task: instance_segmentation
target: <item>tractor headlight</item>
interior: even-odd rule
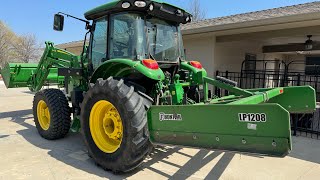
[[[123,2],[122,4],[122,8],[126,9],[130,7],[131,6],[129,2]]]
[[[134,3],[136,7],[142,7],[140,8],[145,7],[146,7],[146,2],[144,1],[135,1]]]

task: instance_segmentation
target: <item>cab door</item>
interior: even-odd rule
[[[106,17],[102,17],[104,18],[97,19],[94,23],[93,27],[93,31],[91,39],[90,52],[90,57],[92,65],[94,70],[102,64],[107,58],[107,44],[108,34],[107,36],[108,28],[108,18]]]

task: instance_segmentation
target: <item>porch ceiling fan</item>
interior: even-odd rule
[[[320,42],[318,41],[312,40],[313,35],[307,35],[307,38],[305,42],[301,43],[292,43],[277,45],[273,45],[265,46],[263,47],[263,51],[264,53],[281,52],[292,52],[305,51],[320,50]]]
[[[302,46],[303,45],[305,50],[310,50],[308,51],[313,50],[314,46],[318,44],[320,44],[320,42],[318,41],[312,40],[313,35],[307,35],[306,38],[307,38],[305,42],[303,43],[288,43],[288,45],[298,45]]]
[[[313,40],[311,40],[312,36],[313,35],[307,35],[308,40],[306,40],[304,46],[305,44],[305,49],[308,50],[312,50],[313,48]]]

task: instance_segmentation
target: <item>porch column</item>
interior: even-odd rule
[[[215,74],[217,73],[215,73],[217,69],[216,60],[217,55],[215,54],[217,53],[216,50],[216,37],[214,34],[211,38],[211,45],[212,43],[211,50],[211,59],[209,63],[210,63],[210,64],[207,70],[208,72],[208,76],[211,77],[215,77]]]

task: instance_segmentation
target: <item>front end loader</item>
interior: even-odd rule
[[[85,13],[86,21],[61,12],[54,16],[54,30],[63,31],[64,15],[83,21],[88,32],[85,37],[82,54],[78,56],[56,47],[50,42],[46,42],[46,47],[39,64],[7,64],[1,71],[7,88],[26,87],[36,93],[33,102],[33,112],[37,130],[42,137],[52,140],[62,138],[70,131],[75,132],[81,131],[90,156],[100,167],[116,172],[127,172],[139,166],[150,152],[154,144],[177,145],[189,147],[262,154],[283,157],[291,151],[292,147],[290,120],[290,113],[311,113],[316,109],[315,90],[309,86],[272,88],[268,89],[240,89],[233,81],[220,77],[212,78],[208,77],[206,71],[198,61],[187,61],[185,56],[180,25],[191,22],[192,16],[183,9],[158,0],[117,0],[93,9]],[[210,86],[227,90],[230,95],[222,97],[211,96]],[[54,84],[63,89],[41,89],[46,84]],[[89,46],[85,45],[89,35]]]

